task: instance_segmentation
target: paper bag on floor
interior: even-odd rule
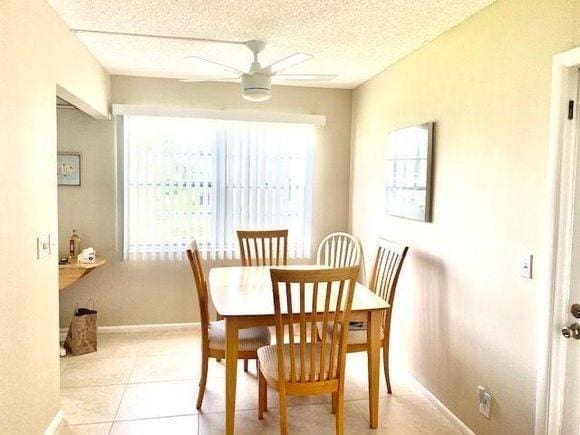
[[[65,342],[65,348],[73,355],[80,355],[97,351],[97,312],[94,308],[93,303],[93,309],[83,308],[76,308],[67,335]]]

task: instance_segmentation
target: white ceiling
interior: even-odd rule
[[[79,28],[136,33],[145,33],[243,41],[253,39],[265,40],[268,44],[259,58],[263,66],[298,51],[313,54],[315,58],[286,72],[295,73],[338,74],[338,78],[328,83],[314,82],[314,86],[353,88],[493,2],[492,0],[235,0],[49,0],[50,4],[71,28]],[[179,78],[213,75],[219,76],[221,69],[206,66],[183,58],[189,55],[201,56],[247,70],[251,59],[251,53],[242,46],[201,42],[175,41],[134,37],[87,34],[78,34],[81,40],[111,74]]]

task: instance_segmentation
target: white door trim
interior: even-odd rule
[[[548,156],[548,194],[546,224],[546,237],[544,241],[543,281],[538,296],[538,345],[535,433],[539,435],[560,433],[562,409],[564,364],[565,360],[565,342],[560,334],[561,320],[566,309],[570,285],[572,228],[574,207],[576,156],[575,123],[567,120],[568,100],[575,100],[575,118],[578,118],[577,86],[580,61],[580,47],[556,55],[553,59]]]

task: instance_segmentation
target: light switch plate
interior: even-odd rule
[[[37,259],[41,259],[46,257],[50,255],[51,253],[51,247],[50,234],[42,234],[44,235],[39,235],[37,238]]]
[[[533,275],[533,269],[532,271],[533,265],[533,255],[529,254],[525,255],[523,255],[520,259],[520,274],[523,278],[532,279]]]
[[[492,398],[491,394],[482,386],[478,386],[479,411],[482,415],[488,419],[490,419],[491,404]]]

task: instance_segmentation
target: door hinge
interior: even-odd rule
[[[574,100],[569,100],[568,107],[568,120],[572,120],[574,117]]]

